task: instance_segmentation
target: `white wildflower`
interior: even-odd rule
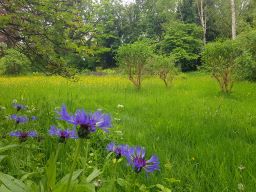
[[[117,107],[119,109],[123,109],[124,107],[124,105],[120,104],[118,104]]]

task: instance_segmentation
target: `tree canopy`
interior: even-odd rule
[[[231,38],[231,10],[230,1],[216,0],[137,0],[132,3],[126,4],[119,0],[39,0],[2,0],[0,3],[0,42],[6,44],[6,46],[0,46],[0,56],[3,57],[5,53],[3,49],[15,49],[26,56],[31,61],[31,69],[34,71],[40,71],[49,74],[59,74],[67,76],[72,76],[74,69],[77,71],[82,71],[86,69],[95,70],[98,66],[104,68],[117,67],[116,55],[118,48],[125,44],[130,44],[148,37],[156,46],[155,52],[162,54],[168,55],[172,54],[176,55],[176,65],[179,65],[183,71],[197,70],[197,66],[201,64],[201,52],[203,49],[203,42],[206,43],[218,40]],[[253,0],[236,0],[235,3],[237,34],[248,32],[256,28],[256,2]]]

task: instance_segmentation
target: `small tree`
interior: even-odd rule
[[[139,41],[132,44],[125,45],[119,48],[117,52],[117,59],[119,64],[125,68],[128,75],[130,81],[134,84],[136,88],[140,89],[141,87],[142,79],[144,72],[144,70],[145,66],[148,59],[152,54],[152,50],[150,46],[146,43],[141,41]]]
[[[211,72],[212,76],[216,79],[220,87],[222,92],[226,93],[230,93],[232,89],[234,81],[237,77],[239,66],[236,61],[238,57],[239,57],[241,52],[235,42],[231,40],[228,40],[224,42],[219,42],[211,43],[207,44],[203,53],[203,60],[205,64],[203,68],[210,72]]]
[[[151,73],[158,75],[160,79],[164,81],[166,87],[167,87],[172,84],[173,81],[175,77],[178,73],[178,70],[175,65],[175,61],[174,57],[169,56],[169,57],[164,56],[160,55],[155,55],[149,59],[148,63],[148,67]]]
[[[198,65],[200,64],[199,61],[200,57],[203,47],[203,43],[202,39],[203,33],[202,28],[194,24],[187,24],[176,22],[175,22],[165,26],[165,28],[166,32],[163,38],[157,45],[157,51],[163,54],[168,55],[174,55],[176,59],[175,60],[176,65],[180,67],[182,71],[187,71],[196,70]]]

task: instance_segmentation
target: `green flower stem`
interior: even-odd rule
[[[70,187],[73,173],[76,165],[77,157],[78,157],[81,143],[81,139],[78,139],[78,141],[75,152],[73,162],[71,168],[71,170],[68,181],[67,188],[66,192],[69,192]]]
[[[55,164],[57,161],[58,156],[62,145],[60,144],[62,143],[58,143],[57,149],[56,152],[54,159]]]
[[[89,150],[89,143],[90,145],[89,140],[86,140],[86,146],[85,157],[85,161],[87,164]]]

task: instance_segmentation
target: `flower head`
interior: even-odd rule
[[[26,109],[26,106],[22,105],[23,104],[13,103],[13,107],[17,110],[17,112],[21,110]]]
[[[65,121],[70,122],[72,118],[72,116],[70,116],[65,105],[62,105],[61,110],[56,112],[59,114],[60,118],[60,120],[64,120]]]
[[[136,148],[129,148],[128,155],[126,156],[129,163],[134,168],[135,172],[139,173],[143,169],[147,172],[152,172],[156,170],[159,170],[159,162],[158,157],[154,155],[148,160],[146,160],[145,155],[145,151],[143,148],[139,147],[134,147]]]
[[[23,142],[26,141],[28,137],[33,137],[31,138],[37,137],[37,132],[35,131],[14,131],[10,133],[10,136],[14,137],[18,137],[22,143]]]
[[[31,119],[33,121],[37,120],[37,117],[36,116],[32,116]]]
[[[78,127],[78,136],[81,138],[87,138],[90,133],[96,131],[96,128],[99,128],[107,132],[109,130],[107,129],[111,127],[111,119],[109,115],[104,114],[99,111],[97,111],[94,113],[87,113],[83,110],[76,110],[75,114],[71,116],[67,111],[67,110],[64,104],[61,109],[58,113],[60,115],[60,119],[65,121]]]
[[[68,139],[70,138],[74,139],[78,138],[77,135],[76,130],[71,130],[67,129],[65,130],[59,129],[54,126],[51,126],[50,131],[49,129],[49,134],[53,136],[57,136],[59,138],[60,142],[65,142],[67,138]]]
[[[116,144],[112,142],[108,144],[107,147],[107,151],[110,151],[115,153],[117,159],[118,159],[122,156],[127,156],[129,147],[128,145],[116,145]]]
[[[25,123],[29,121],[27,120],[29,120],[27,116],[19,116],[15,114],[11,115],[10,119],[11,117],[11,119],[16,121],[16,124]]]

